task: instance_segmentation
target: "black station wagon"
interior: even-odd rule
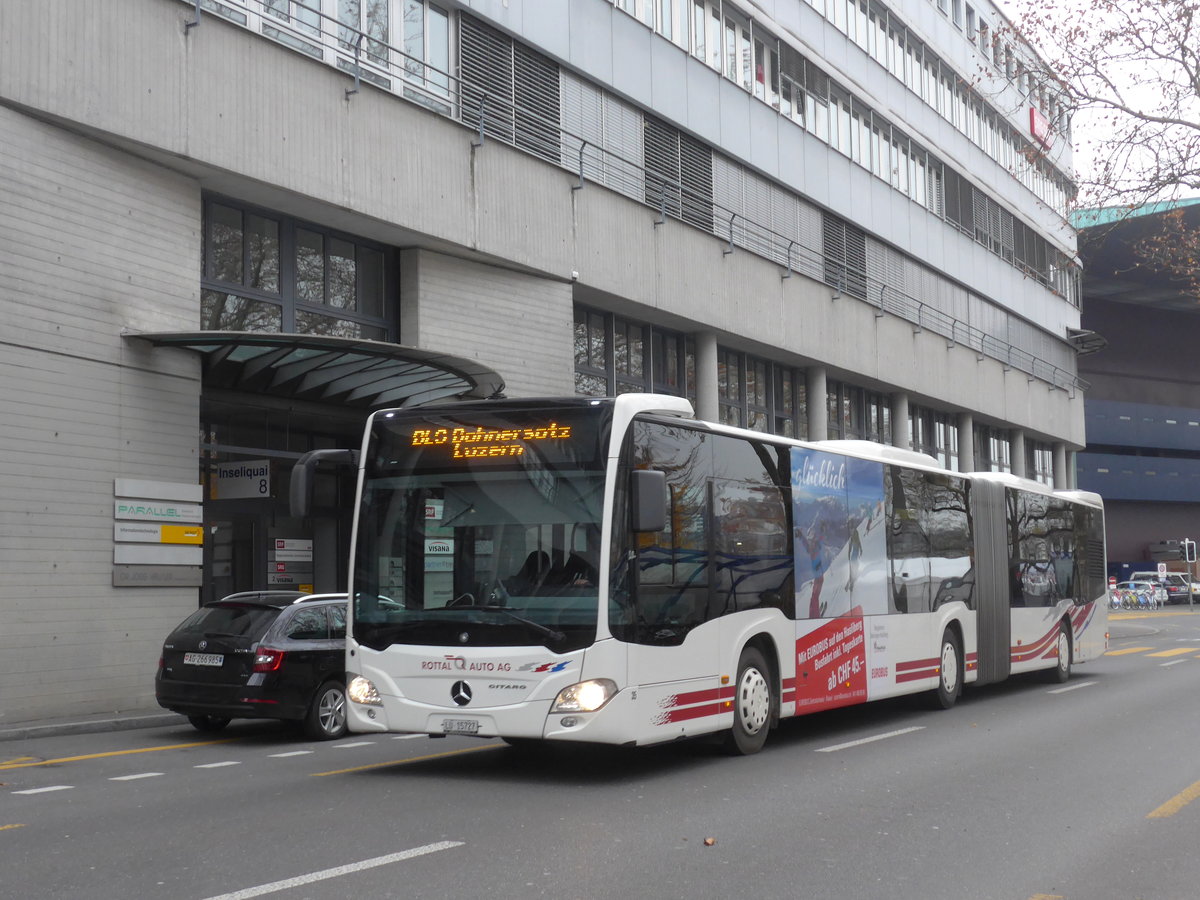
[[[338,738],[346,733],[344,652],[346,629],[346,594],[307,595],[290,591],[261,591],[235,594],[203,606],[173,630],[165,640],[156,675],[156,697],[159,705],[186,716],[194,727],[202,731],[219,731],[233,718],[267,718],[300,722],[310,738],[321,740]]]

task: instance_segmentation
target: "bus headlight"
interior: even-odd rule
[[[377,705],[382,706],[382,700],[375,686],[371,681],[360,676],[355,676],[347,687],[347,696],[352,702],[367,705]]]
[[[558,693],[550,713],[581,712],[591,712],[601,709],[617,692],[617,685],[611,679],[595,679],[572,684]]]

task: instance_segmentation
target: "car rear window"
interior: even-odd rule
[[[259,636],[279,614],[280,610],[276,608],[244,604],[223,604],[219,603],[201,608],[181,624],[176,630],[177,634],[197,633],[242,636]]]

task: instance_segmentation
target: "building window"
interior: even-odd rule
[[[909,415],[909,426],[913,449],[933,457],[948,469],[957,471],[959,467],[958,430],[955,414],[916,406],[910,406]]]
[[[449,13],[426,0],[404,0],[403,11],[403,49],[405,56],[404,66],[405,76],[409,81],[443,96],[449,96],[450,42]],[[367,8],[385,5],[367,1]]]
[[[892,428],[890,403],[885,395],[856,386],[831,380],[827,384],[828,437],[832,439],[844,439],[867,440],[887,444],[892,443]]]
[[[719,347],[717,357],[717,375],[719,410],[720,421],[724,424],[743,427],[747,424],[744,401],[745,376],[742,370],[742,354]]]
[[[393,257],[387,248],[278,214],[252,209],[225,199],[207,198],[204,203],[204,253],[202,275],[201,329],[207,330],[303,333],[377,340],[394,340],[389,298],[394,290],[390,269]]]
[[[1053,448],[1048,444],[1027,439],[1025,443],[1026,451],[1026,469],[1027,477],[1033,480],[1053,487],[1054,479]]]
[[[575,385],[577,394],[587,396],[611,396],[631,392],[654,392],[686,397],[695,402],[695,364],[693,344],[685,336],[599,311],[576,306],[574,318]]]
[[[1011,446],[1007,431],[987,426],[975,425],[974,433],[975,471],[1011,472]]]
[[[803,437],[807,432],[804,371],[719,346],[717,379],[720,421],[725,424],[792,437]]]
[[[386,68],[388,64],[389,23],[388,16],[388,4],[368,2],[364,4],[359,0],[337,0],[337,17],[342,26],[338,28],[340,48],[352,52],[357,48],[360,54],[369,61]]]

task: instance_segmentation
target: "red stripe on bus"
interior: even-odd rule
[[[895,667],[897,672],[905,671],[920,668],[936,667],[939,662],[937,658],[927,658],[929,659],[916,660],[904,662],[898,662]]]
[[[671,709],[656,718],[655,724],[666,724],[716,715],[726,711],[723,703]]]
[[[1010,648],[1010,658],[1012,662],[1023,662],[1038,657],[1056,638],[1059,629],[1056,625],[1042,637],[1035,642]]]
[[[699,703],[712,702],[727,697],[732,696],[734,691],[733,687],[723,687],[719,688],[688,692],[667,697],[662,702],[662,706],[675,707],[688,706]]]

